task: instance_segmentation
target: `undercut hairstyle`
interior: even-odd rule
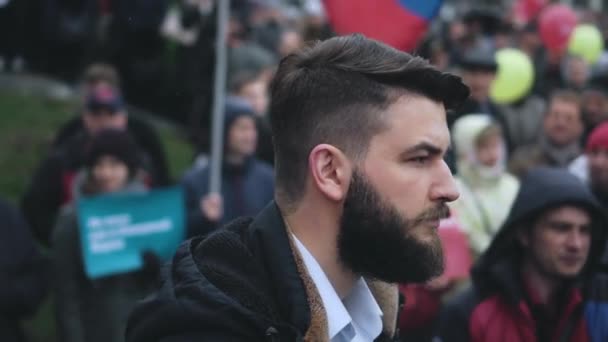
[[[359,34],[337,37],[316,43],[286,57],[281,61],[271,86],[270,117],[274,141],[277,197],[288,210],[295,206],[304,193],[307,179],[309,154],[315,146],[325,143],[337,147],[353,160],[359,160],[364,157],[372,137],[387,129],[382,113],[402,96],[419,95],[443,104],[446,110],[457,108],[469,96],[469,89],[458,76],[439,71],[425,60],[400,51]]]

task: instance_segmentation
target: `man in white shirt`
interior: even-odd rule
[[[254,219],[236,221],[208,236],[189,241],[177,252],[159,295],[139,307],[132,316],[127,334],[129,342],[162,341],[165,336],[174,341],[220,340],[225,341],[396,341],[397,283],[425,282],[443,270],[443,257],[437,230],[440,219],[448,215],[447,202],[457,199],[458,193],[450,171],[443,159],[450,142],[445,110],[456,107],[467,98],[469,91],[459,77],[436,70],[425,61],[359,35],[331,38],[288,56],[279,65],[272,87],[270,113],[275,149],[275,200]]]

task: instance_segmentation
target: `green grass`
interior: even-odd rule
[[[47,148],[56,129],[73,115],[73,106],[69,103],[12,94],[0,94],[0,138],[2,142],[0,146],[0,194],[14,201],[20,197],[28,183],[30,177],[41,159],[47,152]]]
[[[15,202],[21,196],[39,162],[47,155],[49,145],[57,129],[66,121],[74,115],[74,104],[46,99],[14,94],[0,93],[0,194]],[[174,179],[178,178],[191,163],[193,150],[180,136],[177,130],[164,125],[158,127],[166,151],[171,173]]]
[[[47,154],[50,143],[57,129],[75,113],[75,107],[73,103],[59,101],[11,93],[0,93],[0,195],[16,203],[23,193],[36,167]],[[179,131],[169,126],[163,125],[158,128],[164,145],[173,179],[177,179],[191,163],[193,150],[184,140],[180,138]],[[26,330],[33,341],[38,342],[56,342],[55,336],[52,299],[49,297],[35,317],[25,323]]]

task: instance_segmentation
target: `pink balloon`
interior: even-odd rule
[[[577,23],[577,17],[574,11],[569,6],[563,5],[551,5],[542,11],[539,18],[539,30],[540,36],[547,49],[554,52],[562,52],[567,46],[569,38]]]

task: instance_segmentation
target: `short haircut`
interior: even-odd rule
[[[116,88],[120,88],[120,78],[116,69],[112,65],[103,63],[94,63],[89,66],[85,71],[82,80],[82,82],[88,85],[92,85],[101,82],[105,82]]]
[[[403,95],[417,94],[442,103],[448,109],[455,109],[469,96],[469,90],[459,77],[438,71],[425,60],[397,50],[377,41],[355,34],[321,41],[288,56],[281,61],[271,86],[270,116],[275,148],[276,181],[278,198],[289,207],[295,205],[304,193],[308,170],[308,158],[312,149],[319,144],[326,143],[341,149],[350,158],[357,159],[365,155],[371,138],[386,128],[380,114]]]
[[[564,89],[553,91],[550,97],[549,108],[554,101],[561,101],[574,104],[580,109],[582,105],[581,97],[579,95],[576,91]]]

